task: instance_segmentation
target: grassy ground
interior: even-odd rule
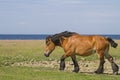
[[[9,67],[0,67],[0,80],[119,80],[120,78],[120,76],[103,74],[96,74],[98,75],[94,74],[92,74],[88,73],[90,74],[80,73],[64,72],[59,71],[54,69],[49,68],[45,68],[39,67],[41,68],[25,67],[13,67],[7,66]]]
[[[44,61],[55,60],[59,60],[63,53],[64,53],[62,49],[58,47],[56,49],[50,56],[50,58],[48,58],[44,57],[44,48],[45,46],[44,41],[38,40],[0,40],[0,80],[59,80],[57,79],[66,80],[100,80],[119,80],[120,78],[120,76],[118,75],[108,75],[106,74],[98,75],[91,73],[80,73],[80,72],[76,74],[69,71],[60,71],[57,69],[41,67],[34,67],[16,66],[10,66],[13,64],[17,62],[30,62]],[[111,54],[115,59],[120,60],[120,47],[119,45],[117,49],[111,48],[110,51]],[[89,60],[91,61],[98,60],[96,54],[93,55],[88,57],[84,57],[84,59]],[[79,60],[83,59],[82,57],[78,57],[78,61]],[[120,42],[119,40],[115,41],[119,43],[120,46]],[[69,60],[70,60],[70,58],[66,59]]]

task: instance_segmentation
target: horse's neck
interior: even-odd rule
[[[64,48],[66,45],[68,41],[68,38],[64,38],[64,40],[60,40],[60,45],[61,43],[60,47]]]

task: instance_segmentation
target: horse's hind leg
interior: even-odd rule
[[[71,56],[74,66],[74,68],[73,72],[76,72],[76,74],[79,70],[79,66],[76,59],[76,58],[75,54],[74,56]]]
[[[98,56],[100,60],[99,66],[98,69],[94,72],[98,74],[99,74],[103,73],[104,69],[104,63],[105,63],[104,59],[104,55],[103,51],[99,51],[98,54]]]
[[[109,55],[107,51],[105,54],[105,56],[111,64],[113,72],[113,74],[116,74],[117,76],[119,69],[118,65],[114,62],[113,58],[110,54]]]

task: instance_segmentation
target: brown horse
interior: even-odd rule
[[[100,61],[98,69],[94,72],[99,74],[102,73],[103,73],[104,69],[104,64],[105,62],[104,57],[108,59],[108,60],[111,64],[112,68],[114,74],[118,74],[119,67],[117,65],[114,61],[112,56],[108,53],[109,49],[109,47],[110,45],[115,48],[116,48],[118,44],[114,42],[111,38],[107,38],[102,36],[94,35],[90,36],[80,35],[78,33],[65,31],[66,32],[63,32],[50,36],[49,35],[46,39],[46,46],[44,55],[47,57],[49,57],[49,56],[55,48],[55,46],[59,46],[63,48],[65,53],[61,58],[60,66],[60,70],[64,70],[65,66],[65,58],[70,57],[71,57],[74,65],[74,70],[72,71],[77,72],[79,71],[79,66],[76,59],[76,55],[83,56],[88,56],[96,52],[98,53],[98,57]]]

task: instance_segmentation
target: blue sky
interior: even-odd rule
[[[0,0],[0,34],[52,34],[60,32],[67,30],[69,31],[73,31],[77,32],[81,34],[120,34],[120,0]]]

